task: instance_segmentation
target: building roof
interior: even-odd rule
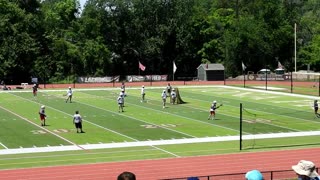
[[[197,69],[202,68],[205,70],[225,70],[224,66],[221,64],[200,64]]]

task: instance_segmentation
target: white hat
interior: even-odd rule
[[[314,163],[310,161],[302,160],[301,159],[297,165],[293,165],[292,168],[296,173],[300,175],[304,175],[310,177],[315,177],[319,176],[317,172],[316,173],[316,168]]]
[[[175,89],[172,89],[172,91],[175,91]]]
[[[167,90],[163,90],[164,94],[166,91]]]
[[[41,109],[44,109],[46,107],[43,105],[42,104]]]
[[[144,85],[142,85],[142,88],[144,88]]]
[[[213,101],[213,103],[216,103],[216,101]]]
[[[71,89],[70,85],[69,88],[70,89]]]

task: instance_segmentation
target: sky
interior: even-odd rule
[[[83,7],[85,3],[87,0],[80,0],[81,9],[83,9]]]

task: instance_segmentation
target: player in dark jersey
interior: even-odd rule
[[[77,131],[77,133],[84,133],[84,131],[82,129],[82,118],[80,114],[79,115],[79,111],[76,111],[73,117],[73,124],[74,124]]]
[[[315,117],[319,118],[320,116],[318,113],[318,101],[316,100],[314,100],[314,106],[313,104],[314,109]]]
[[[37,84],[34,84],[32,88],[33,90],[33,95],[36,96],[37,96],[37,92],[38,88]]]

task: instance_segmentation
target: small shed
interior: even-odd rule
[[[225,80],[225,69],[223,65],[221,64],[202,64],[197,68],[198,80],[211,81],[220,81]]]

